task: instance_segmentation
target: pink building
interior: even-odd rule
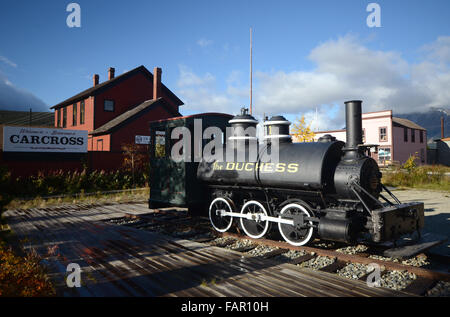
[[[378,145],[378,151],[372,148],[371,156],[381,164],[391,164],[395,162],[402,164],[412,155],[416,154],[419,159],[415,162],[420,165],[426,164],[426,152],[427,140],[426,129],[409,120],[401,118],[393,117],[391,109],[385,111],[371,112],[362,114],[363,139],[364,144]],[[314,139],[316,140],[326,134],[330,134],[340,140],[346,142],[346,135],[345,130],[323,131],[316,132]]]

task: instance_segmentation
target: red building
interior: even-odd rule
[[[96,73],[93,77],[93,86],[74,96],[52,107],[55,111],[55,127],[70,129],[88,130],[88,151],[105,152],[112,154],[105,157],[106,153],[100,155],[102,163],[91,154],[89,159],[93,168],[119,168],[122,150],[122,145],[135,143],[135,135],[149,136],[149,122],[172,117],[180,116],[179,107],[184,103],[161,82],[161,68],[155,68],[153,75],[144,66],[140,66],[115,78],[115,68],[109,68],[107,81],[99,84],[99,77]]]

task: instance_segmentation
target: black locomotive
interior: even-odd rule
[[[169,139],[174,120],[152,123],[151,128],[152,143],[156,147],[156,139],[163,131],[166,138],[164,157],[157,157],[155,147],[151,149],[150,167],[152,171],[149,207],[168,205],[186,206],[192,211],[198,213],[204,207],[215,230],[222,232],[229,231],[235,219],[247,235],[253,238],[260,238],[271,232],[272,225],[277,225],[281,235],[288,243],[298,246],[306,244],[317,236],[321,239],[348,242],[363,239],[375,242],[394,241],[403,235],[419,232],[424,225],[424,204],[419,202],[411,203],[401,203],[381,182],[381,173],[375,160],[366,155],[368,147],[362,144],[361,100],[346,102],[346,144],[329,135],[320,138],[317,142],[293,143],[289,131],[290,122],[281,116],[275,116],[264,122],[264,141],[260,143],[256,135],[257,120],[244,111],[230,120],[231,116],[223,114],[202,114],[194,117],[206,119],[207,125],[219,124],[220,130],[231,129],[231,134],[223,138],[223,148],[216,148],[209,154],[203,153],[202,161],[174,163],[168,155],[173,141]],[[169,171],[169,175],[160,175],[162,170]],[[185,125],[193,130],[191,123]],[[231,127],[224,125],[227,120]]]
[[[252,238],[261,238],[269,232],[272,225],[276,224],[281,235],[288,243],[298,246],[306,244],[316,235],[322,239],[347,242],[352,242],[359,238],[367,239],[376,242],[392,241],[403,235],[418,231],[424,226],[424,203],[401,203],[381,182],[381,173],[375,160],[365,154],[368,149],[362,143],[362,135],[361,100],[346,102],[346,143],[337,140],[328,134],[315,142],[293,143],[289,134],[289,123],[283,116],[276,116],[264,122],[265,132],[264,143],[258,144],[254,127],[259,122],[244,112],[229,121],[233,132],[223,151],[223,160],[206,156],[198,166],[197,178],[206,185],[209,201],[209,216],[212,225],[217,231],[224,232],[230,229],[234,220],[238,220],[245,233]],[[273,159],[275,151],[279,156]]]

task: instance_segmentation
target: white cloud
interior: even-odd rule
[[[428,53],[427,59],[438,61],[444,63],[449,63],[450,61],[450,36],[440,36],[436,41],[430,44],[427,44],[422,47],[422,50]]]
[[[3,56],[0,56],[0,62],[2,62],[12,67],[17,68],[17,64],[13,62],[7,58]]]
[[[203,38],[202,38],[197,41],[197,43],[198,45],[203,48],[209,46],[213,44],[213,42],[214,41],[210,40]]]
[[[312,50],[309,57],[316,64],[316,68],[311,71],[303,71],[264,73],[257,73],[259,87],[257,93],[257,108],[267,111],[276,107],[276,111],[284,113],[311,113],[315,107],[326,109],[332,105],[339,105],[342,114],[344,100],[357,99],[363,100],[363,112],[391,109],[396,113],[404,113],[416,111],[424,111],[431,107],[450,105],[450,68],[448,64],[450,60],[450,38],[441,37],[426,47],[427,55],[423,61],[415,64],[409,63],[397,52],[372,50],[359,43],[357,39],[349,35],[338,39],[325,42]],[[330,118],[326,111],[321,113],[318,121],[321,129],[339,128],[339,122]]]
[[[257,114],[287,114],[300,116],[305,113],[306,119],[316,117],[316,125],[321,129],[329,129],[342,128],[343,119],[343,102],[352,99],[363,99],[363,112],[391,109],[396,113],[404,113],[416,111],[424,111],[430,107],[449,106],[450,100],[450,37],[440,37],[432,43],[425,45],[421,48],[425,55],[421,61],[414,63],[406,61],[399,52],[370,49],[353,36],[345,36],[324,42],[312,49],[308,57],[315,64],[315,68],[309,71],[297,70],[289,72],[282,71],[264,72],[256,72],[254,78],[254,108]],[[193,71],[180,68],[180,86],[186,96],[186,105],[191,106],[201,105],[205,111],[235,111],[248,102],[248,82],[241,80],[244,76],[236,71],[230,72],[226,80],[227,88],[224,92],[216,89],[216,79],[212,74],[196,75]]]
[[[197,75],[189,68],[183,65],[179,65],[180,75],[177,84],[178,88],[177,93],[184,102],[186,111],[188,109],[203,112],[224,112],[228,113],[230,109],[229,105],[233,103],[233,95],[229,95],[223,92],[219,92],[216,87],[216,79],[212,74],[208,73],[201,75]]]
[[[205,86],[209,86],[215,82],[215,78],[212,74],[208,73],[207,73],[201,77],[196,74],[190,69],[183,65],[179,65],[180,75],[177,83],[179,87],[188,87]]]

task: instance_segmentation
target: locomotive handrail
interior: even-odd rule
[[[363,192],[370,198],[373,200],[382,207],[383,207],[383,206],[379,200],[378,200],[374,197],[361,186],[358,183],[354,182],[351,184],[356,187],[358,189]]]
[[[393,206],[395,205],[380,193],[379,196],[389,204],[392,206]]]
[[[388,192],[388,193],[398,204],[402,204],[401,203],[398,199],[385,185],[381,184],[382,188],[387,192]]]
[[[372,216],[372,212],[371,210],[366,204],[362,198],[355,189],[354,184],[353,182],[350,187],[351,189],[358,198],[363,205],[371,216]]]

